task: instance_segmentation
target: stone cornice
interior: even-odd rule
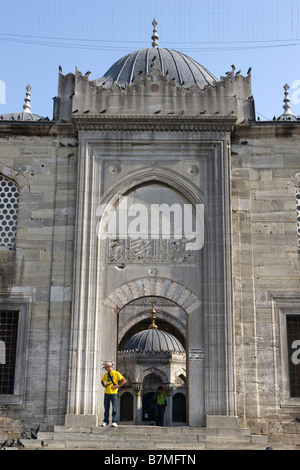
[[[282,138],[286,138],[294,136],[300,136],[300,121],[287,122],[285,121],[266,121],[264,122],[256,122],[249,125],[235,125],[233,135],[233,143],[238,143],[240,138],[275,138],[279,139]]]
[[[76,137],[76,132],[73,123],[63,123],[47,122],[9,121],[4,121],[0,123],[0,136],[14,135],[47,137],[48,136],[66,136],[72,138]]]
[[[144,131],[157,132],[231,132],[236,122],[236,116],[217,116],[175,115],[171,116],[167,115],[108,115],[104,116],[94,115],[81,115],[72,116],[75,127],[78,131],[107,131],[124,132],[137,131],[146,132]]]

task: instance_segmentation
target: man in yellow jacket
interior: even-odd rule
[[[102,386],[105,388],[104,397],[104,417],[103,426],[107,427],[109,423],[109,416],[110,402],[112,405],[112,426],[117,428],[118,416],[118,389],[126,383],[126,379],[117,371],[113,371],[113,366],[111,362],[107,362],[103,365],[106,371],[101,381]]]

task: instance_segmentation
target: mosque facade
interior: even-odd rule
[[[33,114],[30,107],[31,89],[28,85],[23,112],[0,115],[0,184],[1,188],[0,289],[0,415],[48,430],[57,425],[101,425],[103,417],[102,363],[111,359],[128,382],[120,391],[120,424],[154,424],[152,394],[160,383],[166,386],[168,403],[165,425],[170,426],[206,426],[207,419],[236,417],[240,426],[250,428],[252,433],[282,432],[287,423],[295,423],[300,413],[300,289],[299,278],[300,218],[300,122],[290,109],[288,86],[284,86],[284,113],[272,121],[257,121],[251,86],[251,69],[244,75],[233,67],[218,79],[195,60],[177,51],[159,47],[155,20],[151,47],[133,52],[120,59],[100,78],[92,81],[78,70],[66,75],[60,70],[52,120]]]

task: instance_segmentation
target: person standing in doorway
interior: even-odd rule
[[[156,426],[163,426],[164,420],[165,407],[167,406],[166,395],[166,387],[164,386],[159,386],[154,396],[154,398],[156,402]]]
[[[109,424],[109,418],[110,404],[112,404],[112,426],[117,428],[118,424],[118,389],[126,383],[126,379],[117,371],[113,371],[113,365],[111,362],[107,362],[103,365],[106,371],[101,381],[102,386],[105,388],[104,395],[104,417],[103,426],[107,427]]]

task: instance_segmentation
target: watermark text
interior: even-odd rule
[[[111,204],[102,204],[97,207],[96,216],[100,218],[97,227],[97,236],[103,240],[108,238],[113,239],[144,239],[186,240],[186,250],[198,250],[202,248],[204,243],[204,204],[175,204],[170,205],[166,203],[158,204],[151,204],[135,203],[131,204],[128,198],[125,196],[119,198],[119,202],[116,208]]]
[[[6,86],[4,81],[0,80],[0,104],[6,104]]]
[[[0,364],[6,364],[6,348],[5,344],[1,339],[0,341]]]

